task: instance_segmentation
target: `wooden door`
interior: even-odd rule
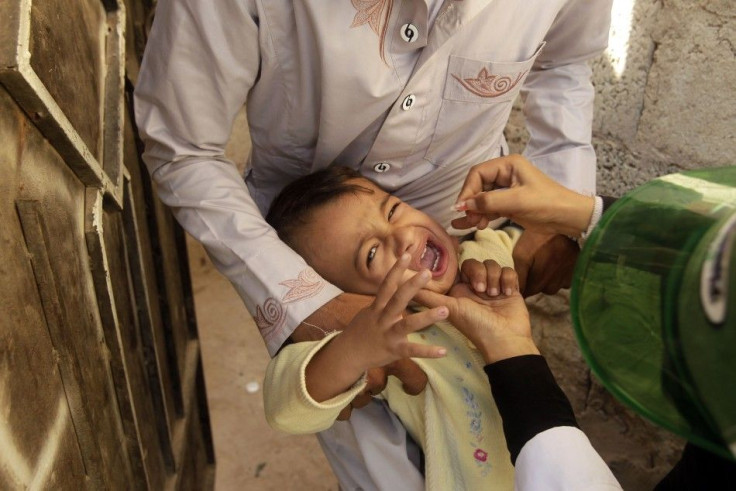
[[[148,0],[3,0],[0,7],[0,141],[0,411],[0,488],[105,489],[208,489],[214,484],[214,460],[183,232],[160,202],[140,160],[140,145],[135,136],[130,100],[153,6]]]

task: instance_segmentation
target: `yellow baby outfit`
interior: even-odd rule
[[[391,377],[381,395],[424,451],[426,490],[444,490],[513,489],[513,467],[507,450],[500,416],[492,398],[482,358],[463,335],[446,321],[409,335],[410,342],[447,347],[447,355],[439,359],[414,359],[427,375],[429,383],[421,394],[412,397],[403,391],[400,381]],[[310,397],[305,386],[305,369],[311,357],[337,333],[333,333],[321,341],[296,343],[286,346],[269,364],[264,383],[264,399],[267,419],[274,428],[291,433],[314,433],[330,427],[339,413],[365,386],[365,376],[348,391],[332,399],[320,403]],[[503,266],[512,266],[511,251],[520,232],[513,229],[481,231],[477,233],[474,241],[463,242],[460,249],[460,261],[471,257],[479,260],[494,259]]]

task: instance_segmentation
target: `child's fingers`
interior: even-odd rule
[[[385,306],[380,317],[381,321],[387,321],[392,325],[407,307],[409,303],[417,292],[423,288],[431,278],[431,273],[427,270],[423,270],[413,276],[398,288]]]
[[[495,260],[487,260],[483,263],[486,274],[487,288],[486,293],[490,296],[497,296],[501,291],[501,280],[502,268]]]
[[[407,252],[399,258],[389,271],[379,287],[374,303],[374,306],[379,309],[383,309],[394,295],[402,281],[403,274],[407,267],[411,256]]]
[[[464,283],[470,284],[473,290],[479,293],[485,293],[487,289],[487,274],[485,265],[476,259],[468,259],[463,262],[461,266],[461,277]]]
[[[395,332],[401,336],[405,336],[409,334],[425,328],[439,321],[446,319],[449,314],[449,309],[445,306],[440,306],[434,308],[425,310],[411,314],[405,317],[393,327]]]
[[[424,289],[422,289],[414,295],[413,300],[426,307],[430,308],[442,306],[446,306],[450,303],[455,301],[455,299],[439,293]]]
[[[403,348],[407,358],[440,358],[445,356],[447,352],[446,348],[441,346],[431,346],[415,343],[406,343]]]
[[[506,296],[510,296],[515,292],[519,291],[519,283],[518,276],[515,270],[511,268],[503,268],[501,272],[501,290]]]

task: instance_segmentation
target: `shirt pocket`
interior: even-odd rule
[[[529,59],[518,62],[499,62],[471,59],[458,56],[450,56],[443,92],[442,100],[432,138],[426,153],[425,158],[436,166],[441,167],[465,157],[476,159],[482,158],[491,149],[496,150],[513,103],[544,44],[543,42]]]

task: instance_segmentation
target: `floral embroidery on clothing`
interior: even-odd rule
[[[353,28],[368,24],[373,31],[379,36],[379,51],[382,62],[386,63],[385,54],[385,39],[389,20],[393,6],[393,0],[351,0],[352,4],[356,8],[357,12],[350,27]]]
[[[324,287],[325,283],[316,273],[312,268],[308,268],[301,271],[298,275],[296,279],[289,279],[279,283],[279,284],[288,288],[288,291],[283,295],[282,300],[283,304],[291,303],[309,298],[318,294]],[[264,339],[268,342],[269,338],[279,331],[286,318],[287,307],[275,299],[270,297],[261,305],[256,306],[256,311],[254,319]]]
[[[521,79],[527,72],[522,72],[516,75],[515,80],[510,76],[504,76],[489,74],[486,68],[482,68],[476,78],[462,78],[454,74],[451,75],[466,89],[476,95],[486,98],[491,98],[498,97],[509,92],[518,84]]]
[[[474,453],[474,458],[478,461],[482,462],[486,462],[488,455],[485,451],[479,448],[477,448]]]
[[[282,298],[283,303],[288,303],[312,297],[319,293],[324,287],[324,283],[312,269],[308,268],[299,273],[297,279],[291,279],[278,283],[289,288],[289,289]]]
[[[462,386],[463,398],[464,402],[467,408],[466,414],[469,418],[469,429],[473,440],[470,444],[473,451],[473,459],[480,469],[481,475],[486,476],[491,469],[491,464],[488,460],[488,453],[480,447],[484,439],[482,434],[483,428],[483,415],[480,405],[477,401],[473,392]]]
[[[480,406],[476,400],[474,395],[471,391],[464,387],[462,388],[464,401],[469,410],[465,413],[470,417],[470,428],[473,435],[477,440],[481,440],[482,423],[481,421],[482,413],[480,410]]]
[[[262,332],[262,336],[265,338],[278,329],[285,320],[285,310],[279,302],[273,298],[269,298],[264,302],[263,306],[257,306],[256,309],[255,322],[260,331]]]

